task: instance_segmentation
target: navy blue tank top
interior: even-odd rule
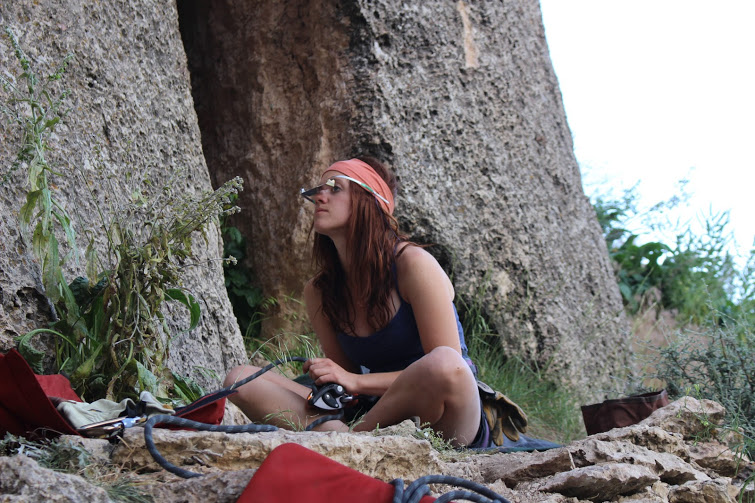
[[[337,339],[342,349],[351,362],[358,366],[366,367],[371,372],[388,372],[402,370],[425,355],[421,343],[419,332],[411,305],[401,299],[401,304],[396,314],[385,327],[365,337],[350,336],[342,332],[337,332]],[[476,368],[468,356],[468,351],[456,308],[452,303],[458,331],[462,355],[476,376]]]

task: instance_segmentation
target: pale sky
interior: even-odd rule
[[[552,60],[559,82],[587,194],[596,183],[615,188],[618,192],[639,182],[638,190],[643,206],[649,207],[678,193],[677,181],[688,177],[687,192],[692,195],[687,209],[670,217],[693,221],[712,212],[730,211],[730,226],[741,253],[748,253],[755,237],[755,155],[755,0],[540,0]],[[672,246],[673,238],[660,239]]]

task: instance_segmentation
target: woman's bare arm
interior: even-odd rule
[[[440,346],[448,346],[461,353],[460,341],[453,306],[454,291],[449,279],[434,257],[422,248],[406,245],[397,262],[398,282],[401,296],[412,306],[422,345],[425,354]]]

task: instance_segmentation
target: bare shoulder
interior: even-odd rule
[[[445,288],[453,300],[454,291],[450,280],[437,261],[431,254],[421,247],[404,244],[397,260],[397,270],[400,292],[409,302],[412,294],[419,293],[417,289],[432,288]]]
[[[431,254],[427,252],[424,248],[404,242],[399,244],[397,248],[399,256],[398,259],[398,264],[410,264],[416,261],[428,260],[437,262]]]

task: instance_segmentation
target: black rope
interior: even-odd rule
[[[144,427],[144,433],[146,448],[156,462],[169,472],[184,478],[195,478],[203,475],[177,467],[168,461],[160,454],[155,445],[152,433],[153,428],[158,424],[171,425],[203,431],[231,433],[252,433],[276,431],[278,427],[271,425],[263,425],[252,423],[244,425],[212,425],[170,415],[157,415],[149,418]],[[175,412],[186,413],[192,411],[210,401],[214,401],[236,392],[238,388],[265,373],[278,365],[295,361],[306,362],[307,358],[293,356],[277,360],[269,364],[250,376],[203,397],[186,407],[179,409]],[[342,413],[324,416],[312,422],[304,430],[310,431],[324,422],[342,419],[345,415]]]
[[[395,487],[393,503],[418,503],[426,495],[430,493],[429,484],[442,484],[465,488],[470,490],[454,490],[444,494],[436,499],[436,503],[446,503],[461,499],[478,503],[510,503],[507,499],[481,484],[466,479],[443,475],[427,475],[417,479],[404,490],[404,480],[396,479],[390,483]]]
[[[252,433],[276,431],[278,428],[272,425],[261,425],[252,423],[244,425],[212,425],[169,415],[157,415],[149,418],[144,427],[144,435],[146,447],[148,451],[156,462],[166,470],[183,478],[194,478],[204,475],[177,467],[165,459],[158,451],[153,440],[152,431],[153,427],[158,424],[171,425],[204,431],[234,433]]]
[[[221,393],[227,391],[234,391],[241,386],[255,379],[266,372],[279,365],[284,363],[297,362],[306,362],[307,358],[295,356],[289,356],[275,361],[267,365],[254,374],[240,381],[235,382],[227,387],[220,390],[215,393]]]
[[[391,482],[395,489],[393,503],[417,503],[430,492],[429,484],[445,484],[470,490],[454,490],[443,495],[436,499],[436,503],[447,503],[453,500],[464,500],[480,503],[510,503],[507,499],[481,484],[463,478],[441,475],[429,475],[418,478],[405,489],[403,479],[397,479]],[[154,442],[152,431],[156,425],[171,425],[203,431],[231,433],[253,433],[277,431],[277,426],[251,423],[244,425],[212,425],[170,415],[157,415],[149,418],[144,427],[144,435],[146,448],[156,462],[167,471],[183,478],[196,478],[204,475],[180,468],[166,460],[158,451]],[[295,361],[306,362],[304,357],[287,357],[269,364],[254,374],[229,386],[208,395],[216,399],[233,393],[240,387],[280,364]],[[343,419],[344,415],[342,411],[337,414],[324,416],[314,421],[306,427],[304,431],[310,431],[317,426],[327,421]],[[182,410],[187,411],[188,407]]]
[[[203,397],[184,407],[175,409],[176,414],[186,414],[207,404],[213,402],[230,395],[236,393],[238,388],[256,378],[280,364],[292,362],[296,361],[301,362],[306,362],[307,358],[293,356],[280,359],[264,367],[254,374],[242,380],[235,382],[228,386],[208,394]]]
[[[304,431],[311,431],[317,426],[325,422],[333,420],[340,420],[344,418],[344,413],[342,412],[338,414],[329,415],[318,418],[307,426]]]

